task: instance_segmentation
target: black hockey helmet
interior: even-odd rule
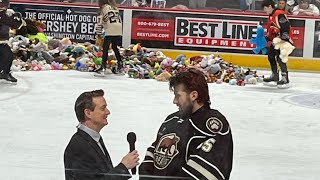
[[[11,0],[0,0],[0,7],[9,7],[10,1]]]

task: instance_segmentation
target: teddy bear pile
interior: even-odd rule
[[[46,70],[56,70],[79,69],[84,68],[83,63],[84,61],[89,61],[90,57],[92,59],[91,64],[94,64],[93,59],[94,55],[90,52],[93,52],[93,46],[89,43],[85,43],[81,44],[73,43],[68,38],[58,39],[54,39],[46,36],[44,32],[45,24],[35,20],[26,19],[27,26],[23,27],[18,30],[12,30],[10,34],[9,44],[14,54],[14,60],[11,69],[13,71],[22,71],[31,70],[35,71]],[[88,67],[84,67],[87,69],[91,68],[90,67],[90,63],[88,62]],[[77,60],[83,64],[78,63],[77,65]]]
[[[258,82],[262,82],[262,76],[258,75],[256,70],[246,69],[242,67],[225,62],[218,54],[195,56],[188,59],[184,54],[179,55],[174,59],[167,57],[160,51],[148,51],[148,49],[142,47],[138,44],[133,46],[134,51],[126,50],[122,51],[123,53],[125,67],[125,71],[130,78],[147,79],[155,79],[159,81],[168,81],[171,76],[186,69],[191,67],[196,68],[203,72],[206,78],[208,83],[215,83],[219,84],[223,83],[228,83],[231,85],[236,85],[243,86],[246,84],[257,84]]]
[[[35,71],[46,70],[70,70],[68,69],[90,72],[100,67],[102,60],[102,53],[99,49],[99,46],[88,42],[84,43],[78,43],[72,42],[69,38],[55,39],[48,37],[44,34],[45,25],[39,21],[27,19],[27,26],[21,29],[11,33],[11,37],[9,43],[14,53],[15,58],[11,68],[12,71],[26,71],[31,70]],[[155,79],[159,81],[168,81],[171,76],[189,67],[199,68],[205,75],[208,83],[228,83],[232,85],[237,85],[242,86],[246,84],[256,84],[262,80],[255,70],[246,69],[226,62],[218,55],[210,55],[196,56],[189,58],[182,54],[173,59],[164,55],[161,51],[152,51],[138,44],[131,45],[127,48],[119,48],[122,57],[124,66],[124,70],[129,78],[146,79]],[[108,55],[108,68],[111,69],[117,66],[116,56],[110,47]]]

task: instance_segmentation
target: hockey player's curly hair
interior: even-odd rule
[[[208,86],[207,82],[204,75],[201,71],[194,68],[190,68],[185,71],[179,73],[173,76],[169,79],[169,86],[170,90],[174,90],[174,89],[177,85],[182,84],[184,85],[184,88],[187,93],[191,93],[193,91],[197,91],[198,93],[198,97],[197,102],[205,104],[203,105],[209,107],[211,103],[210,100]]]

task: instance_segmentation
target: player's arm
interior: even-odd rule
[[[0,23],[4,25],[8,26],[13,29],[19,29],[23,26],[26,26],[26,22],[23,19],[21,13],[17,12],[17,13],[15,12],[11,9],[7,9],[5,14],[2,14],[1,18],[0,19]]]
[[[276,20],[278,24],[278,25],[280,28],[280,38],[285,41],[289,41],[290,37],[289,35],[290,33],[290,23],[286,15],[285,14],[281,14],[279,15],[278,15]]]
[[[98,14],[98,19],[96,29],[96,34],[101,37],[102,32],[103,30],[103,26],[108,19],[108,11],[106,7],[104,7],[101,11],[99,15]]]
[[[102,21],[103,15],[101,14],[99,15],[98,15],[97,19],[98,19],[96,27],[96,33],[101,39],[101,35],[103,30],[103,22],[102,24],[103,19]]]
[[[280,31],[279,26],[273,23],[271,23],[273,24],[269,27],[266,38],[267,41],[272,41],[274,37],[278,36],[278,35]]]
[[[225,179],[229,179],[229,177],[232,165],[232,159],[233,149],[231,132],[228,124],[222,124],[220,121],[222,129],[214,133],[210,134],[204,131],[203,137],[195,138],[194,142],[190,142],[190,146],[188,150],[188,155],[186,161],[186,163],[182,169],[183,173],[181,174],[186,174],[191,177],[196,177],[199,179],[218,180]]]
[[[140,180],[144,180],[153,179],[148,177],[154,175],[154,154],[153,154],[155,147],[156,142],[157,141],[153,142],[151,146],[147,148],[146,154],[144,158],[144,159],[139,167],[139,170]]]
[[[98,21],[96,27],[96,34],[99,36],[101,36],[103,28],[102,21],[102,17],[100,14],[97,19],[98,19]]]
[[[154,175],[155,166],[154,165],[155,158],[154,160],[154,154],[156,146],[160,138],[162,133],[160,133],[161,129],[165,129],[167,125],[165,124],[172,119],[172,115],[169,115],[165,120],[159,129],[157,133],[157,137],[155,141],[153,142],[151,146],[148,147],[144,159],[139,167],[139,174],[140,180],[150,180],[154,179],[150,177]]]

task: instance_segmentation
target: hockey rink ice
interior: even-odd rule
[[[140,162],[144,157],[146,149],[155,139],[157,131],[165,117],[178,109],[173,103],[173,93],[169,91],[167,82],[158,82],[154,80],[148,80],[130,79],[125,76],[109,75],[104,78],[94,78],[92,73],[75,71],[65,71],[17,72],[13,75],[19,80],[17,86],[0,85],[0,180],[64,180],[63,152],[71,137],[76,131],[77,120],[73,109],[75,100],[83,92],[102,88],[106,93],[106,98],[111,114],[108,118],[109,124],[101,132],[114,164],[118,164],[123,156],[129,151],[129,146],[126,140],[127,133],[133,130],[137,135],[136,148],[140,155]],[[291,72],[289,75],[292,86],[290,89],[281,89],[266,87],[261,84],[255,85],[247,85],[243,87],[226,84],[209,84],[212,107],[224,114],[229,122],[232,130],[234,145],[234,152],[233,167],[230,180],[319,180],[320,166],[320,73],[307,73]],[[269,73],[266,71],[258,71],[258,73]],[[135,177],[131,179],[139,179]]]

